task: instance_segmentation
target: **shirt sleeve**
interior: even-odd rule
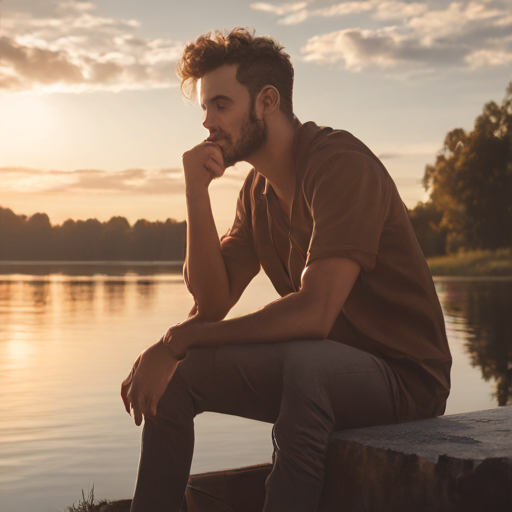
[[[351,151],[332,154],[310,170],[304,185],[306,197],[309,203],[313,221],[313,230],[308,251],[306,265],[319,258],[333,256],[348,257],[359,263],[364,271],[371,271],[375,266],[381,234],[388,211],[390,199],[389,176],[383,166],[372,157]]]

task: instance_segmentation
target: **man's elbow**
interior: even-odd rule
[[[209,322],[218,322],[224,319],[227,315],[230,309],[230,308],[225,307],[213,304],[205,305],[198,304],[197,313],[204,321]]]

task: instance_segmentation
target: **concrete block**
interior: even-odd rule
[[[401,424],[335,432],[331,435],[327,455],[325,484],[320,512],[490,512],[512,512],[512,406]]]

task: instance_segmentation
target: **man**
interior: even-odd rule
[[[274,423],[274,467],[266,483],[265,512],[316,511],[321,493],[328,436],[334,430],[390,423],[442,415],[449,390],[450,356],[439,302],[426,264],[393,181],[373,153],[350,133],[298,122],[292,111],[293,69],[288,56],[274,40],[237,28],[226,36],[217,33],[200,37],[186,48],[177,69],[184,89],[197,87],[209,138],[184,154],[188,224],[185,278],[196,304],[188,319],[170,328],[163,338],[140,355],[121,390],[126,409],[133,412],[137,426],[145,416],[142,452],[132,511],[179,511],[188,478],[193,448],[193,416],[206,410],[236,415]],[[254,166],[241,189],[234,226],[218,241],[207,189],[212,179],[223,175],[225,168],[243,159]],[[223,320],[262,265],[281,298],[251,314],[229,320]]]

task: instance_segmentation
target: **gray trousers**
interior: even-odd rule
[[[317,509],[322,491],[326,451],[329,434],[336,430],[394,423],[400,420],[397,382],[391,369],[381,360],[363,351],[328,339],[279,343],[236,345],[192,349],[179,365],[173,378],[159,403],[156,416],[145,420],[139,469],[131,512],[179,512],[189,476],[194,444],[194,416],[205,411],[223,413],[273,423],[274,467],[266,483],[266,498],[264,512],[313,512]]]

